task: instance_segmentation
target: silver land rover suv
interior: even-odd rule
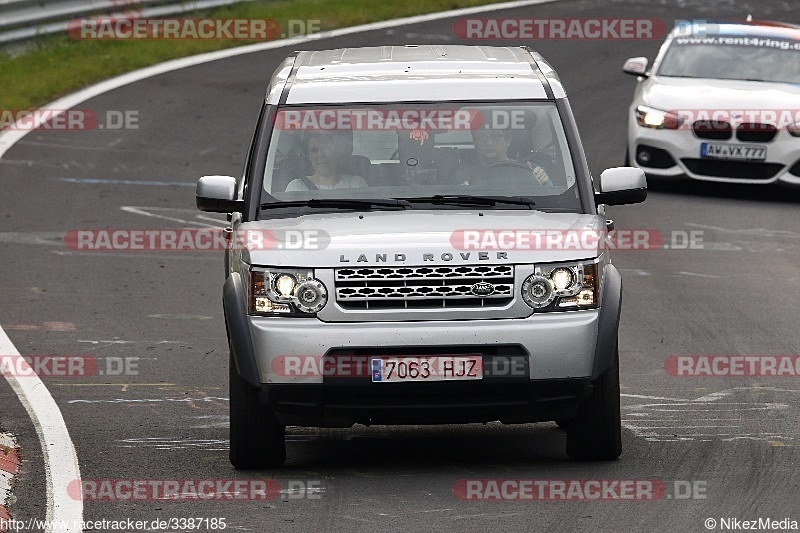
[[[572,459],[613,460],[621,454],[618,343],[622,280],[609,258],[604,206],[640,202],[646,198],[646,179],[640,168],[611,168],[592,180],[565,92],[556,74],[540,55],[522,47],[408,45],[298,52],[280,64],[269,84],[242,177],[202,176],[196,187],[198,208],[230,215],[223,303],[230,350],[230,460],[237,469],[281,465],[286,459],[285,426],[349,427],[355,424],[435,424],[555,421],[566,430],[566,452]]]

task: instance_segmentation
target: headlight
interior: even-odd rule
[[[788,132],[794,137],[800,137],[800,122],[797,122],[793,124],[790,124],[787,128]]]
[[[327,304],[327,290],[323,284],[314,278],[313,270],[305,269],[264,269],[254,268],[249,273],[249,310],[250,314],[269,315],[284,315],[313,314],[318,312]]]
[[[640,126],[658,129],[677,129],[683,124],[683,119],[675,113],[671,111],[663,111],[643,105],[639,105],[636,110],[636,119]]]
[[[596,308],[599,304],[599,292],[600,282],[597,261],[566,264],[548,265],[537,265],[534,274],[530,276],[522,283],[522,295],[525,302],[532,308],[545,311]]]

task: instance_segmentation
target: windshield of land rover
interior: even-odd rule
[[[264,170],[262,203],[338,199],[405,199],[422,201],[427,198],[458,196],[525,198],[539,209],[577,211],[581,208],[569,148],[557,109],[551,102],[501,105],[442,103],[438,104],[287,107],[278,110]]]

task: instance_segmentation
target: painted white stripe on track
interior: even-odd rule
[[[521,0],[435,13],[385,21],[328,31],[287,39],[283,39],[223,50],[177,59],[134,71],[102,82],[66,96],[51,103],[40,109],[53,111],[51,118],[89,99],[118,88],[161,74],[217,60],[260,51],[289,47],[307,42],[359,33],[433,21],[440,19],[555,2],[559,0]],[[33,130],[24,126],[15,124],[16,129],[12,128],[0,134],[0,159],[17,142]]]
[[[61,412],[47,388],[22,357],[3,329],[0,326],[0,353],[7,357],[18,357],[22,360],[15,362],[13,367],[21,369],[21,376],[9,373],[5,377],[27,411],[36,428],[43,452],[47,489],[47,506],[46,521],[60,521],[68,527],[56,530],[50,529],[45,531],[80,532],[80,527],[73,528],[72,525],[79,526],[83,516],[83,502],[69,497],[67,489],[69,483],[80,479],[80,470],[75,449]]]

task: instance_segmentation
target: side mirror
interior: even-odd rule
[[[244,202],[236,200],[236,178],[229,176],[210,175],[201,177],[198,181],[196,188],[196,204],[199,210],[210,212],[225,213],[242,211],[244,207]]]
[[[648,63],[648,59],[645,57],[634,57],[636,58],[631,58],[626,61],[623,67],[623,72],[636,76],[647,77],[650,75],[647,72]]]
[[[617,167],[604,170],[600,176],[600,192],[595,193],[596,204],[617,205],[623,205],[643,202],[647,196],[647,190],[646,177],[644,171],[638,168],[630,167]]]

